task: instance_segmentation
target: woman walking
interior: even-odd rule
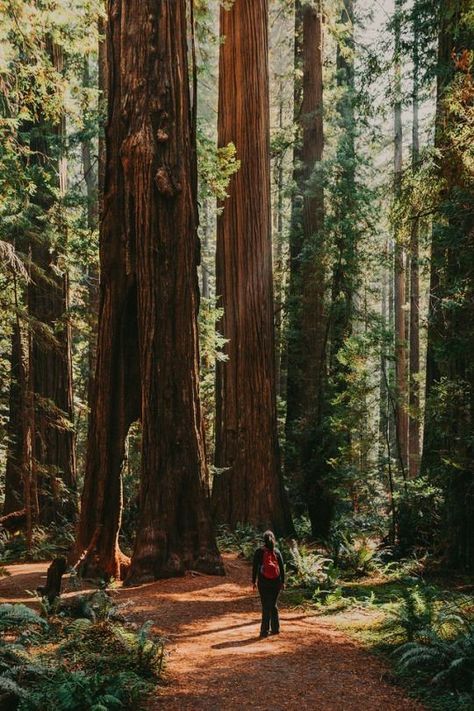
[[[279,617],[277,605],[277,601],[280,591],[284,587],[285,577],[284,564],[280,551],[275,548],[275,537],[272,531],[265,531],[264,536],[264,545],[256,550],[253,559],[253,566],[252,581],[254,590],[258,586],[262,608],[262,616],[260,637],[267,637],[270,629],[272,634],[279,634]]]

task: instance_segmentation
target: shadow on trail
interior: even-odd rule
[[[401,690],[390,683],[380,662],[356,645],[340,637],[316,632],[306,636],[295,630],[282,633],[280,637],[234,639],[211,645],[212,656],[196,657],[192,665],[188,667],[188,655],[184,677],[178,681],[176,677],[161,698],[157,697],[149,710],[165,709],[169,711],[237,711],[241,709],[260,711],[358,711],[420,711],[424,708],[416,702],[406,698]]]
[[[260,640],[259,636],[254,636],[246,639],[227,642],[223,642],[218,644],[211,645],[211,648],[216,649],[221,649],[236,648],[251,645],[249,644],[254,644],[258,642],[264,640]]]

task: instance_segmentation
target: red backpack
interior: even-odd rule
[[[280,577],[280,570],[278,560],[276,555],[274,551],[270,550],[265,547],[263,550],[263,562],[261,568],[261,572],[264,578],[270,579],[274,580]]]

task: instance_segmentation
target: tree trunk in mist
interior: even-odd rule
[[[216,396],[216,466],[226,470],[214,479],[213,504],[217,520],[234,527],[239,523],[248,523],[258,527],[271,526],[279,532],[287,531],[292,525],[282,481],[277,433],[271,236],[268,47],[267,31],[268,13],[267,0],[237,0],[229,11],[221,9],[220,35],[226,38],[220,49],[218,132],[219,145],[235,144],[241,168],[231,180],[229,194],[217,223],[216,291],[225,312],[218,328],[228,342],[225,349],[230,361],[217,363]]]
[[[419,471],[420,463],[420,385],[419,381],[420,371],[420,353],[419,312],[420,308],[419,263],[419,218],[413,215],[410,239],[410,315],[409,338],[410,345],[409,368],[409,419],[408,428],[409,461],[408,472],[410,478],[416,477]],[[412,164],[414,172],[418,169],[419,153],[419,82],[418,78],[419,66],[419,59],[417,23],[415,19],[414,24],[413,51],[413,92],[412,96],[413,108],[412,137]]]
[[[406,472],[408,449],[407,380],[407,347],[405,310],[406,294],[406,283],[404,257],[404,251],[397,228],[395,229],[394,242],[394,306],[395,328],[396,392],[396,433],[399,464],[403,477]],[[394,118],[394,192],[396,200],[400,195],[402,174],[402,120],[400,44],[401,0],[396,0],[395,7],[395,95]]]
[[[323,50],[322,6],[298,5],[296,9],[297,41],[301,31],[297,24],[302,21],[302,39],[301,50],[303,69],[302,102],[297,114],[302,136],[302,146],[295,153],[295,159],[299,164],[295,175],[302,206],[292,220],[290,279],[290,317],[288,355],[287,420],[287,472],[295,480],[308,509],[314,536],[327,536],[332,517],[333,501],[321,475],[325,465],[323,459],[320,427],[323,413],[323,391],[326,378],[326,318],[324,312],[324,271],[322,259],[323,253],[324,195],[321,180],[314,177],[314,170],[322,159],[324,146],[323,125]],[[298,61],[300,52],[298,44],[294,55]]]
[[[211,527],[202,423],[198,393],[197,288],[198,253],[196,199],[195,139],[191,123],[186,45],[186,0],[116,2],[108,1],[108,56],[113,58],[108,67],[109,116],[107,129],[104,210],[100,237],[101,295],[95,391],[77,552],[88,550],[83,566],[88,574],[119,575],[121,558],[117,543],[121,512],[121,477],[125,440],[131,422],[142,417],[142,466],[139,525],[128,580],[129,584],[183,573],[188,567],[212,574],[224,572]]]

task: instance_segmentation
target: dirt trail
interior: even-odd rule
[[[232,555],[225,555],[227,576],[223,578],[188,575],[183,578],[161,581],[138,588],[119,589],[115,593],[121,603],[127,603],[127,618],[139,622],[154,619],[158,630],[168,638],[169,657],[165,683],[150,702],[149,711],[230,711],[249,708],[262,711],[422,711],[423,707],[405,696],[403,691],[389,682],[386,668],[381,661],[371,655],[325,620],[300,611],[281,609],[281,635],[259,640],[259,603],[249,584],[249,565]],[[29,600],[23,591],[35,589],[46,569],[46,564],[10,565],[11,577],[0,581],[0,600]]]

